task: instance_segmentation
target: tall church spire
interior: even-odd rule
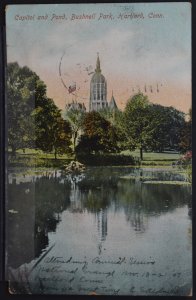
[[[97,53],[97,59],[95,72],[97,73],[101,73],[100,64],[99,53]]]
[[[107,96],[107,83],[105,78],[101,72],[100,64],[99,53],[97,53],[97,58],[95,71],[91,79],[90,86],[90,96],[89,107],[89,111],[97,111],[103,108],[104,108],[108,107]]]

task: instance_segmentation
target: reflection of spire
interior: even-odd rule
[[[101,241],[105,241],[106,240],[107,232],[107,209],[101,209],[97,214],[97,224],[98,232],[101,236]]]
[[[132,226],[133,226],[135,231],[140,232],[144,232],[145,230],[144,222],[143,217],[143,213],[141,213],[141,210],[136,211],[134,212],[134,216],[132,220]]]
[[[95,72],[97,73],[101,73],[100,64],[99,53],[97,53],[97,59]]]

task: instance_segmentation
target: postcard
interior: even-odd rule
[[[6,279],[9,284],[9,294],[77,295],[192,296],[192,153],[191,130],[192,123],[191,66],[191,4],[186,2],[158,3],[39,4],[6,5],[6,141],[7,145],[6,160]]]

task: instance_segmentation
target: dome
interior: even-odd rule
[[[92,75],[91,83],[106,83],[105,77],[100,73],[96,73],[98,72],[94,73],[93,77]]]

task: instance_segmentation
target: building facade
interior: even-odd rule
[[[65,105],[65,110],[68,111],[75,110],[79,110],[85,112],[86,112],[86,108],[84,104],[85,103],[82,103],[72,100],[72,102]]]

